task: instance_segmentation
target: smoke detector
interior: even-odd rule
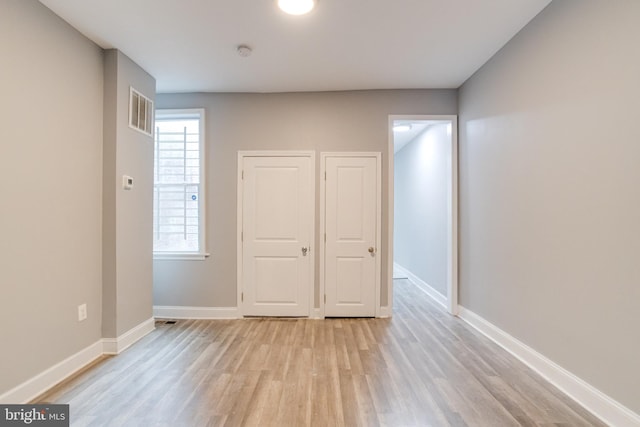
[[[239,56],[243,57],[247,57],[251,55],[252,51],[252,50],[249,46],[245,45],[239,45],[237,48],[237,52]]]

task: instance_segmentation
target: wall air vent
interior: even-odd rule
[[[131,87],[130,89],[129,114],[129,126],[134,129],[139,131],[149,136],[153,136],[153,128],[154,110],[153,101]]]

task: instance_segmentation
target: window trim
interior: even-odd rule
[[[154,252],[153,260],[193,260],[200,261],[204,260],[210,256],[210,253],[182,252],[170,252]]]
[[[198,233],[199,251],[185,251],[181,252],[171,251],[153,251],[153,260],[204,260],[211,255],[206,251],[206,224],[207,220],[206,213],[206,153],[205,149],[206,145],[205,126],[205,108],[191,108],[189,109],[156,109],[154,116],[154,135],[157,134],[156,123],[159,116],[164,119],[189,115],[195,116],[199,116],[199,161],[200,175],[198,207],[199,213]],[[154,175],[154,190],[155,188],[155,173]],[[155,137],[154,139],[154,152],[155,150]]]

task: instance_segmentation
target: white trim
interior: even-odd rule
[[[435,289],[430,285],[421,279],[410,271],[398,264],[394,262],[394,269],[402,274],[407,276],[409,280],[432,299],[436,303],[446,310],[448,309],[447,304],[447,298],[442,294]]]
[[[589,411],[609,425],[619,427],[636,427],[640,425],[640,416],[586,382],[507,333],[475,313],[459,305],[459,317],[480,332],[517,358]]]
[[[390,115],[388,124],[387,173],[387,224],[387,275],[386,279],[387,283],[387,299],[388,307],[393,308],[393,275],[394,253],[394,215],[395,211],[394,202],[394,154],[395,156],[394,144],[393,123],[396,116]]]
[[[75,373],[98,358],[103,354],[103,344],[101,339],[93,344],[85,348],[10,390],[0,396],[0,404],[26,404]]]
[[[83,349],[10,390],[0,396],[0,404],[25,404],[31,401],[74,374],[104,354],[118,354],[155,329],[155,318],[150,318],[119,337],[114,339],[104,338]]]
[[[314,196],[312,200],[309,236],[310,257],[309,280],[310,285],[309,296],[309,308],[308,317],[311,317],[315,306],[314,298],[315,294],[315,257],[312,253],[315,248],[315,213],[316,209],[315,202],[315,191],[316,155],[315,151],[302,151],[298,150],[286,151],[275,150],[273,151],[257,150],[259,151],[238,151],[237,176],[237,204],[236,208],[237,216],[237,233],[236,240],[237,244],[236,263],[237,267],[236,274],[237,300],[237,318],[243,318],[242,308],[243,304],[242,298],[243,248],[242,236],[243,230],[243,161],[244,157],[308,157],[310,160],[310,182]]]
[[[321,308],[313,308],[313,313],[312,318],[315,319],[320,319],[318,320],[324,319],[324,316],[322,315]]]
[[[103,338],[102,342],[103,346],[103,354],[114,355],[115,355],[119,354],[118,347],[118,339],[116,338]]]
[[[154,317],[166,319],[236,319],[240,318],[238,307],[205,307],[183,306],[154,306],[153,309]]]
[[[376,316],[379,318],[388,318],[392,317],[392,310],[390,306],[388,305],[386,306],[381,306],[379,311],[379,315]]]
[[[195,260],[200,261],[204,260],[210,256],[210,253],[190,253],[170,252],[172,253],[166,252],[153,252],[153,260],[184,260],[182,261]]]
[[[393,300],[393,269],[394,259],[393,254],[394,234],[394,147],[393,124],[395,120],[450,121],[452,130],[451,137],[451,183],[448,196],[449,228],[448,233],[449,247],[447,261],[447,294],[446,309],[451,314],[456,315],[458,311],[458,175],[458,146],[457,115],[389,115],[388,132],[388,147],[387,156],[388,162],[387,166],[388,170],[387,182],[388,186],[388,198],[387,233],[388,237],[387,264],[387,273],[388,303],[392,308]]]
[[[321,318],[325,318],[326,293],[325,282],[325,272],[326,230],[326,178],[326,154],[321,152],[320,155],[320,206],[319,251],[319,300],[318,305]]]
[[[153,317],[143,322],[116,338],[103,338],[103,354],[119,354],[155,329],[155,320]]]
[[[237,176],[237,200],[236,213],[237,219],[236,242],[236,272],[237,304],[238,317],[242,317],[242,308],[243,300],[242,296],[243,270],[243,193],[243,163],[245,155],[244,152],[238,151]]]
[[[303,150],[294,150],[288,151],[276,150],[272,151],[264,150],[259,150],[255,151],[238,151],[238,156],[247,157],[315,157],[315,151]]]
[[[376,261],[376,280],[375,289],[376,293],[375,306],[375,311],[376,317],[382,317],[381,302],[381,277],[382,229],[382,172],[381,155],[380,151],[375,153],[376,163],[376,214],[376,244],[377,252],[375,257]]]
[[[448,234],[450,246],[447,259],[448,275],[447,298],[447,309],[451,315],[457,315],[459,310],[458,283],[458,164],[459,160],[458,147],[458,116],[451,116],[451,157],[450,161],[451,169],[451,186],[449,189],[449,227]]]
[[[323,236],[326,232],[326,226],[325,222],[326,218],[326,182],[325,178],[326,170],[326,157],[374,157],[376,160],[376,238],[375,246],[379,255],[382,245],[381,239],[382,221],[382,165],[380,152],[320,152],[320,159],[320,239],[320,300],[319,304],[322,317],[324,318],[325,314],[325,303],[324,299],[325,291],[325,257],[326,243]],[[375,275],[376,279],[375,288],[375,317],[389,317],[388,310],[383,311],[381,305],[381,256],[376,255],[375,260]],[[388,300],[390,306],[391,300]]]

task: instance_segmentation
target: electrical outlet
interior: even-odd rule
[[[87,319],[87,305],[85,304],[83,304],[78,306],[78,321],[83,321]]]

